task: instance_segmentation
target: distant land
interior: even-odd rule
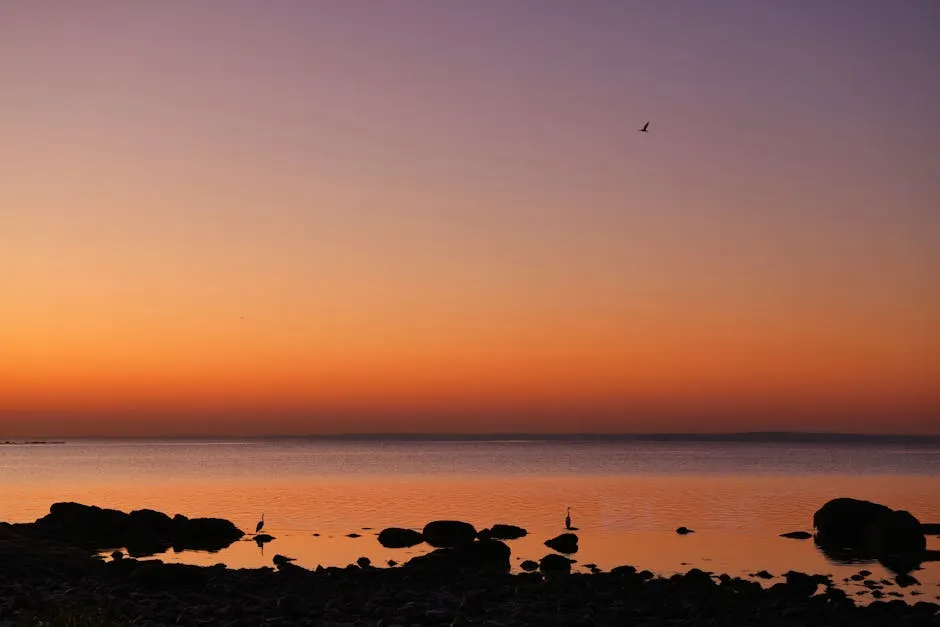
[[[87,436],[68,438],[73,441],[102,440],[249,441],[270,440],[304,440],[366,442],[386,441],[399,442],[661,442],[694,443],[699,442],[750,443],[885,444],[913,446],[940,446],[940,435],[829,433],[805,432],[739,432],[733,433],[556,433],[549,434],[533,433],[478,433],[468,434],[424,433],[359,433],[337,434],[275,434],[260,436],[207,435],[165,436]]]

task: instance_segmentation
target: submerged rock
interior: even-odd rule
[[[523,570],[527,572],[531,572],[535,571],[539,569],[539,563],[532,560],[525,560],[521,562],[520,567]]]
[[[685,535],[689,534],[694,533],[694,531],[684,526],[682,526],[676,529],[676,533],[680,535]]]
[[[379,543],[384,547],[389,548],[408,548],[424,542],[424,536],[419,532],[411,529],[391,527],[384,529],[379,533],[378,538]]]
[[[794,531],[791,532],[780,534],[780,537],[784,538],[793,539],[803,540],[812,538],[814,534],[804,531]]]
[[[572,554],[578,552],[578,535],[571,533],[565,533],[548,540],[543,543],[554,550],[566,554]]]

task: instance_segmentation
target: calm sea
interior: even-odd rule
[[[425,549],[386,550],[374,535],[385,526],[421,527],[433,519],[462,519],[481,527],[501,522],[527,527],[530,536],[510,543],[514,563],[549,553],[541,542],[564,531],[564,515],[569,506],[581,540],[577,567],[593,563],[605,569],[627,563],[665,575],[694,567],[739,576],[765,569],[778,576],[790,569],[848,577],[863,566],[830,563],[811,542],[778,538],[783,531],[812,530],[812,513],[832,497],[853,496],[908,510],[925,522],[940,522],[940,447],[890,444],[542,441],[336,441],[298,438],[265,440],[77,440],[58,445],[0,446],[0,520],[23,523],[43,516],[53,502],[71,500],[126,510],[148,507],[172,514],[227,517],[248,532],[264,513],[265,530],[277,538],[262,549],[248,539],[218,553],[187,552],[161,556],[168,561],[248,567],[268,566],[276,553],[294,557],[301,566],[346,565],[365,555],[379,566],[391,559],[401,562]],[[911,589],[930,600],[940,595],[940,563],[929,563],[914,574],[924,585]],[[891,574],[875,563],[867,566],[879,580]],[[679,537],[674,531],[679,526],[691,527],[696,533]],[[940,549],[940,538],[929,538],[929,548]]]

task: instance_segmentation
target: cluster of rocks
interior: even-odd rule
[[[60,541],[80,548],[96,551],[125,548],[132,557],[143,557],[162,553],[172,548],[176,551],[191,550],[218,551],[243,537],[244,533],[228,520],[217,518],[189,518],[180,514],[171,517],[164,513],[148,509],[136,510],[129,513],[71,502],[52,504],[49,514],[32,523],[13,525],[23,535]]]
[[[377,534],[384,547],[404,548],[425,542],[434,549],[392,569],[375,568],[366,556],[344,568],[303,569],[286,556],[274,555],[274,568],[242,569],[188,566],[133,558],[174,548],[216,550],[244,536],[231,522],[219,519],[191,519],[144,510],[127,513],[62,502],[33,524],[0,525],[0,625],[300,625],[574,625],[747,624],[940,626],[940,606],[929,602],[905,603],[890,586],[917,585],[916,578],[901,572],[893,582],[870,580],[870,571],[861,571],[849,580],[862,584],[876,601],[861,607],[828,577],[790,571],[767,589],[756,581],[695,570],[665,578],[624,565],[605,573],[590,564],[592,574],[572,573],[570,554],[578,552],[578,536],[566,532],[544,543],[557,552],[520,563],[523,574],[510,575],[510,547],[504,542],[526,535],[526,529],[502,524],[479,530],[463,521],[432,521],[419,530],[388,528]],[[854,527],[840,514],[855,506],[838,500],[828,503],[815,515],[816,539],[859,553],[877,548],[882,556],[918,550],[905,515],[856,516]],[[132,557],[105,562],[97,554],[115,547],[127,547]],[[754,573],[756,579],[774,579],[769,572]],[[901,538],[878,537],[899,530]]]
[[[611,625],[847,625],[940,626],[940,606],[925,601],[913,605],[897,600],[860,606],[823,576],[789,572],[783,581],[765,589],[757,582],[694,570],[664,579],[626,565],[607,573],[548,576],[538,573],[513,575],[487,570],[454,570],[435,560],[413,560],[403,568],[377,569],[367,562],[342,568],[303,569],[280,557],[277,568],[241,569],[190,566],[129,558],[107,563],[66,544],[27,535],[9,525],[0,525],[0,624],[33,625],[385,625],[574,625],[578,626]],[[469,544],[501,541],[478,538]]]

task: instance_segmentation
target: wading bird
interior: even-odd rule
[[[264,515],[262,512],[261,520],[257,523],[255,531],[256,534],[260,532],[264,525]]]

